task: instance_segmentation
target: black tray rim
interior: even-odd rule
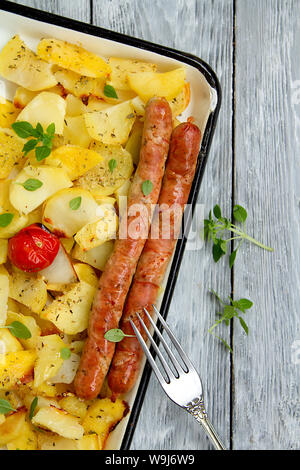
[[[217,97],[217,101],[216,106],[209,116],[204,132],[198,157],[198,161],[195,175],[189,197],[188,202],[191,206],[190,223],[196,204],[215,130],[220,109],[222,96],[221,87],[217,76],[213,69],[203,60],[192,54],[147,41],[76,20],[22,5],[5,0],[1,0],[0,10],[2,10],[32,19],[110,40],[141,49],[147,50],[155,53],[181,61],[199,70],[205,77],[210,86],[215,90]],[[133,405],[122,442],[120,450],[129,450],[149,382],[152,370],[148,362],[146,362],[139,387]],[[169,310],[187,240],[184,236],[177,243],[165,291],[160,309],[162,316],[166,318]],[[155,356],[153,349],[151,353]]]

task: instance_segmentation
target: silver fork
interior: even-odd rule
[[[152,319],[145,307],[144,310],[153,328],[165,350],[172,364],[172,371],[151,335],[144,322],[138,313],[136,314],[154,349],[161,364],[165,376],[164,378],[136,325],[130,320],[133,329],[157,378],[165,392],[172,401],[184,409],[189,413],[201,424],[214,446],[218,450],[226,450],[209,419],[208,418],[204,404],[202,382],[195,368],[183,350],[165,321],[155,306],[152,305],[162,325],[181,358],[182,364],[175,357],[158,328]]]

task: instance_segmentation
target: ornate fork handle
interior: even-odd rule
[[[216,432],[212,424],[208,418],[203,399],[203,397],[199,398],[191,402],[185,407],[186,411],[192,415],[203,427],[214,446],[216,450],[226,450],[225,446],[224,446]]]

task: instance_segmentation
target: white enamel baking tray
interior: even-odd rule
[[[100,28],[36,10],[2,0],[0,6],[0,49],[14,34],[19,34],[28,46],[35,50],[41,38],[52,37],[80,44],[88,50],[104,57],[112,56],[133,58],[156,63],[161,71],[167,71],[179,66],[185,66],[187,73],[187,78],[191,86],[191,101],[187,109],[180,118],[182,122],[192,115],[202,132],[202,140],[196,173],[188,202],[194,207],[196,202],[220,106],[221,94],[217,77],[208,65],[195,56]],[[151,372],[149,366],[144,362],[138,381],[133,390],[124,398],[130,406],[130,412],[112,432],[107,442],[106,450],[129,449],[130,444],[141,407]],[[175,285],[178,272],[186,243],[186,239],[182,238],[178,243],[164,281],[163,292],[157,303],[164,317],[166,317]],[[0,78],[0,95],[8,99],[13,99],[16,86],[10,82]]]

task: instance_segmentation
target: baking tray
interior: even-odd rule
[[[194,179],[190,193],[188,202],[191,206],[190,221],[194,211],[214,132],[221,103],[221,91],[218,79],[211,67],[199,58],[193,55],[95,26],[13,3],[5,0],[1,0],[0,9],[2,13],[0,17],[0,48],[13,35],[19,33],[29,46],[35,48],[41,37],[52,36],[72,42],[81,42],[84,47],[103,56],[114,55],[132,57],[156,62],[160,69],[168,70],[176,65],[184,64],[187,69],[187,77],[191,84],[192,99],[188,108],[182,116],[182,120],[192,115],[202,131],[203,135]],[[131,395],[131,413],[117,427],[112,433],[108,441],[108,449],[129,450],[131,442],[141,409],[151,374],[151,367],[144,361],[144,367],[141,372],[139,381]],[[171,301],[187,240],[184,235],[177,243],[164,283],[164,293],[158,301],[158,305],[164,318],[166,318]],[[10,84],[4,80],[1,84],[0,94],[4,94],[6,98],[11,98],[13,91]],[[91,36],[94,37],[91,44]]]

